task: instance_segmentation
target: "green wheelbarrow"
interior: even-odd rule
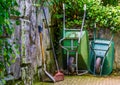
[[[63,37],[59,42],[60,45],[62,49],[63,59],[63,69],[66,70],[67,70],[68,74],[71,73],[76,73],[77,75],[81,75],[87,73],[88,71],[87,72],[88,60],[88,33],[85,31],[83,31],[83,27],[86,13],[86,5],[84,5],[84,14],[82,24],[81,29],[66,29],[65,26],[65,9],[63,4],[64,15],[63,22]]]

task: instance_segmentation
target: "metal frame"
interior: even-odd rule
[[[65,26],[65,6],[63,3],[63,17],[64,15],[63,20],[63,36],[64,36],[59,42],[59,43],[62,49],[63,47],[64,51],[65,49],[67,53],[67,62],[68,64],[69,56],[70,51],[71,52],[75,52],[75,57],[76,55],[75,61],[76,71],[77,75],[87,74],[85,73],[89,72],[85,70],[85,71],[82,72],[84,73],[79,73],[78,66],[78,50],[79,44],[78,46],[74,46],[73,44],[73,40],[78,40],[78,45],[80,42],[81,38],[83,31],[82,32],[83,28],[85,19],[86,11],[86,3],[84,6],[84,14],[82,24],[81,29],[66,29]],[[65,35],[65,31],[68,31],[66,30],[74,31],[75,31],[75,30],[80,32],[80,36],[77,38],[66,38]],[[71,46],[63,46],[62,43],[64,40],[70,40],[70,42]],[[70,49],[71,50],[68,49],[69,47]],[[68,71],[68,66],[67,69]],[[75,51],[74,49],[75,47]]]

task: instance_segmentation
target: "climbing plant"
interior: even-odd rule
[[[10,42],[12,41],[10,40],[12,35],[14,31],[14,28],[12,22],[10,18],[12,16],[18,16],[21,14],[17,11],[17,7],[18,5],[16,1],[17,0],[0,0],[0,75],[1,79],[4,77],[6,66],[9,66],[10,64],[10,57],[11,57],[15,56],[13,52],[12,46],[14,44]]]

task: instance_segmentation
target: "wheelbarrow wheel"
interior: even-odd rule
[[[99,56],[96,60],[95,65],[95,71],[96,73],[100,73],[101,65],[101,58]]]

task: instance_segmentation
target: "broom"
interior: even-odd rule
[[[54,48],[51,36],[50,37],[50,32],[47,20],[46,15],[44,8],[43,7],[44,18],[45,16],[46,25],[48,29],[48,33],[50,38],[51,46],[52,44],[52,49],[55,61],[57,69],[57,72],[54,76],[55,81],[58,82],[56,81],[60,81],[64,80],[64,74],[60,72],[60,71],[57,60]]]

